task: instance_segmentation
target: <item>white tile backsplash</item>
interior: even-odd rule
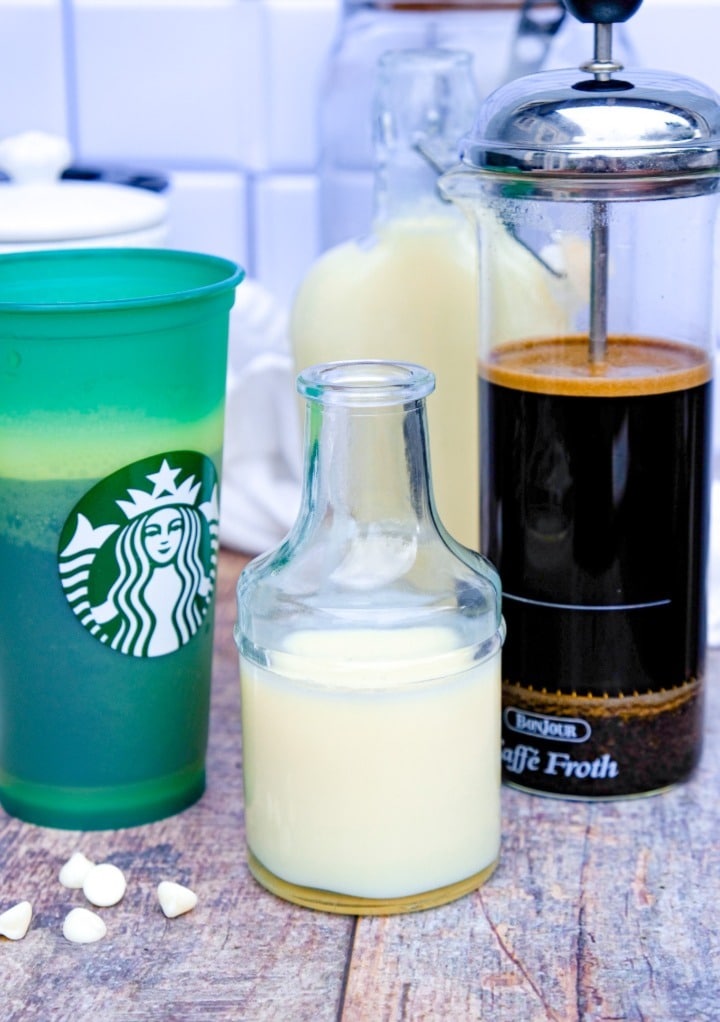
[[[716,0],[646,0],[637,17],[642,16],[643,20],[637,24],[637,42],[638,56],[644,65],[657,68],[666,69],[698,79],[720,92],[720,62],[718,58],[718,38],[720,34],[720,3]]]
[[[268,66],[273,69],[267,80],[268,96],[267,144],[270,166],[276,170],[306,170],[315,166],[317,148],[317,133],[316,118],[318,93],[326,57],[336,31],[337,11],[334,0],[267,0],[265,7],[268,32]]]
[[[0,0],[0,132],[1,138],[31,130],[68,135],[68,107],[66,91],[62,10],[62,0]]]
[[[154,0],[75,0],[72,6],[77,89],[76,100],[80,152],[87,158],[155,161],[162,166],[238,166],[260,170],[267,165],[266,112],[267,63],[265,57],[265,14],[262,0],[186,0],[178,5]]]
[[[306,268],[310,265],[318,250],[317,183],[314,174],[271,174],[255,179],[252,203],[254,219],[254,262],[253,271],[259,281],[287,308]]]
[[[76,161],[121,164],[166,172],[171,177],[171,244],[224,254],[237,259],[285,303],[318,250],[316,164],[318,87],[339,20],[340,0],[0,0],[0,137],[32,128],[68,135],[76,148]],[[646,0],[627,28],[641,63],[689,73],[720,89],[716,42],[720,29],[720,4],[715,0]]]
[[[243,174],[232,171],[176,171],[171,173],[168,195],[169,211],[169,228],[168,243],[171,247],[183,249],[196,249],[200,238],[203,251],[233,260],[245,267],[249,264],[248,235],[248,205],[247,182]]]

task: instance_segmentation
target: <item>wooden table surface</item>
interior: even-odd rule
[[[259,888],[247,870],[244,846],[238,670],[232,634],[235,582],[245,559],[225,551],[221,558],[214,684],[207,792],[196,805],[167,821],[122,831],[79,833],[34,827],[0,814],[0,911],[25,898],[35,906],[32,927],[23,941],[0,940],[0,1021],[93,1022],[244,1020],[251,1022],[382,1022],[386,1020],[542,1022],[719,1022],[720,1006],[720,654],[711,656],[705,753],[699,770],[691,783],[654,798],[599,804],[551,800],[503,789],[504,839],[500,866],[484,888],[449,906],[408,916],[360,919],[309,912],[282,902]],[[95,861],[112,860],[126,872],[129,889],[120,905],[100,911],[108,926],[107,938],[91,946],[71,945],[62,936],[62,921],[69,908],[85,903],[81,893],[64,890],[56,880],[60,865],[77,849]],[[157,906],[155,888],[162,878],[191,885],[200,899],[194,912],[168,921]]]

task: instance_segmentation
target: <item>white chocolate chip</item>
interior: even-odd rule
[[[26,934],[29,928],[32,915],[32,908],[30,902],[26,901],[22,901],[11,908],[0,914],[0,935],[4,936],[12,940],[18,940],[23,938]]]
[[[91,861],[81,852],[75,852],[63,866],[60,871],[58,879],[60,883],[67,888],[72,889],[81,889],[88,872],[92,869],[95,864]]]
[[[107,907],[117,904],[122,898],[126,890],[126,882],[122,871],[115,865],[108,863],[104,863],[93,866],[85,877],[82,887],[85,896],[94,906]]]
[[[94,912],[82,907],[78,907],[71,910],[65,918],[63,924],[63,934],[68,941],[79,944],[87,944],[95,942],[103,938],[108,931],[102,918]]]
[[[165,917],[174,918],[193,909],[197,903],[197,896],[192,890],[178,883],[167,881],[163,881],[158,884],[157,893],[159,902]]]

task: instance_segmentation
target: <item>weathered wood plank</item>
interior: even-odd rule
[[[451,906],[413,916],[358,921],[342,1020],[498,1020],[515,1022],[716,1022],[720,1017],[720,926],[717,921],[717,901],[720,884],[720,655],[712,656],[705,752],[701,766],[692,782],[658,797],[595,805],[550,799],[504,790],[504,841],[501,865],[484,889]]]
[[[335,1022],[354,920],[296,910],[262,891],[248,873],[245,862],[242,804],[238,667],[231,631],[235,616],[232,592],[244,559],[223,552],[221,563],[207,792],[196,806],[157,824],[114,832],[79,833],[29,826],[0,813],[0,911],[27,897],[34,905],[34,918],[28,935],[18,943],[0,939],[0,1010],[5,1022],[86,1022],[168,1022],[212,1019],[309,1022]],[[129,891],[119,906],[99,910],[108,925],[108,936],[98,944],[83,947],[71,945],[62,937],[62,921],[69,908],[86,903],[81,893],[67,891],[56,881],[60,865],[78,848],[94,861],[111,860],[126,872]],[[199,895],[198,907],[186,916],[167,921],[157,905],[155,889],[161,878],[188,883]]]

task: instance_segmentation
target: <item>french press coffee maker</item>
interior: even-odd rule
[[[594,26],[594,55],[581,68],[526,76],[494,92],[482,105],[472,133],[462,142],[461,163],[440,181],[445,194],[471,211],[478,223],[481,268],[479,365],[481,549],[500,570],[507,631],[503,670],[503,768],[506,781],[529,790],[573,798],[615,798],[661,791],[688,777],[698,761],[701,742],[706,623],[705,584],[708,538],[712,368],[711,277],[720,162],[720,99],[695,80],[656,70],[625,71],[612,57],[612,25],[634,15],[642,0],[565,0],[570,13]],[[508,233],[534,256],[559,315],[532,321],[507,314],[528,302],[527,287],[504,255]]]

